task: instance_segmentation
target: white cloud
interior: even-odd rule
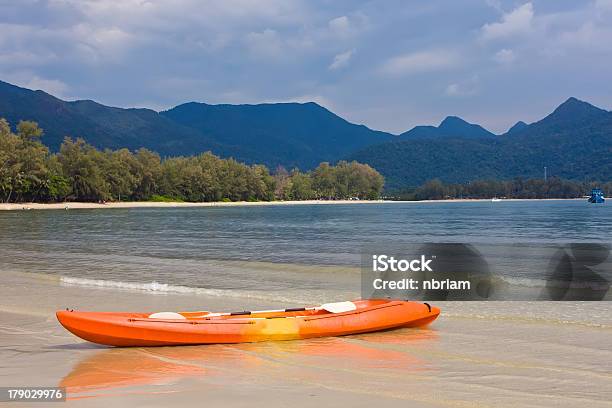
[[[485,3],[489,6],[500,12],[503,12],[501,2],[500,0],[485,0]]]
[[[334,41],[338,40],[343,41],[349,40],[368,31],[371,27],[370,19],[366,14],[360,11],[355,11],[328,21],[326,32],[321,34],[327,37],[331,37]]]
[[[53,61],[59,60],[56,54],[47,51],[45,52],[34,53],[26,50],[24,51],[17,50],[13,51],[2,51],[0,48],[0,67],[25,66],[33,67],[43,65]]]
[[[445,92],[447,95],[452,96],[458,95],[460,92],[459,84],[455,83],[451,84],[449,84],[446,89]]]
[[[612,0],[596,0],[595,5],[598,10],[603,11],[612,11]]]
[[[249,32],[267,35],[266,28],[281,32],[288,27],[305,25],[312,17],[307,4],[278,0],[263,0],[256,2],[248,0],[234,0],[230,2],[223,0],[176,0],[171,2],[140,0],[42,0],[35,2],[24,2],[15,9],[24,8],[20,12],[24,17],[19,19],[17,24],[3,23],[0,17],[0,55],[3,48],[18,47],[31,51],[35,48],[54,51],[66,61],[74,60],[98,64],[127,61],[131,58],[125,54],[136,48],[151,47],[162,52],[176,52],[190,56],[201,51],[218,52],[236,45],[244,45],[244,38]],[[327,30],[327,19],[318,23]],[[3,17],[4,6],[0,0],[0,16]],[[61,24],[49,24],[45,21],[61,21]],[[41,16],[42,22],[36,22],[36,16]]]
[[[495,54],[494,59],[497,62],[501,64],[507,64],[512,63],[515,59],[516,57],[514,52],[510,49],[501,49]]]
[[[571,48],[585,51],[585,50],[604,53],[612,53],[612,49],[610,45],[612,42],[612,28],[604,26],[601,26],[589,21],[585,23],[577,29],[572,31],[566,31],[560,34],[558,38],[558,46],[564,49]]]
[[[349,32],[350,28],[350,24],[348,16],[341,16],[330,20],[328,24],[331,31],[341,35],[345,35]]]
[[[268,24],[277,23],[281,24],[290,23],[298,23],[304,20],[307,14],[301,4],[279,0],[261,0],[256,2],[249,0],[209,0],[205,1],[195,0],[153,1],[141,0],[62,0],[53,2],[57,5],[61,4],[71,7],[91,20],[106,25],[113,24],[123,27],[129,27],[151,31],[165,31],[170,32],[174,29],[204,27],[220,29],[224,27],[232,29],[254,22],[260,21]]]
[[[0,38],[0,54],[5,54],[11,52],[23,55],[27,53],[38,56],[47,62],[58,62],[50,60],[58,60],[57,56],[61,55],[61,59],[66,62],[70,61],[74,58],[79,62],[111,62],[120,59],[125,53],[136,41],[138,37],[114,26],[104,27],[98,27],[94,24],[89,22],[79,22],[72,25],[42,28],[35,25],[19,24],[0,24],[0,30],[3,34]]]
[[[27,88],[35,90],[42,90],[48,93],[58,97],[63,97],[68,89],[68,86],[63,82],[59,80],[42,78],[38,76],[31,76],[28,80],[24,81],[19,81],[17,85]]]
[[[612,49],[609,45],[612,41],[612,27],[609,23],[610,19],[607,13],[612,11],[612,0],[598,0],[572,9],[553,12],[542,12],[535,15],[532,3],[526,3],[503,15],[499,22],[486,24],[481,28],[480,37],[483,42],[496,44],[492,40],[503,40],[507,47],[498,51],[492,59],[501,64],[508,64],[515,60],[518,53],[524,56],[523,61],[529,59],[534,62],[538,60],[557,60],[570,57],[577,58],[585,53],[598,54],[612,54]]]
[[[383,74],[394,76],[398,76],[446,69],[458,65],[459,59],[456,53],[446,50],[432,50],[430,51],[424,51],[406,54],[394,57],[388,60],[382,65],[380,69]]]
[[[327,67],[331,70],[335,70],[346,67],[348,65],[351,58],[354,52],[354,50],[349,50],[342,53],[335,55],[333,60],[331,64]]]
[[[534,17],[533,7],[531,3],[525,3],[512,11],[503,15],[500,22],[497,22],[484,25],[481,30],[483,39],[490,40],[528,33],[532,27],[532,21]]]
[[[93,58],[93,62],[98,62],[101,60],[108,61],[120,61],[136,40],[138,37],[117,27],[96,27],[84,24],[79,24],[73,28],[72,35],[80,39],[79,44],[86,49],[85,54],[89,54]]]
[[[457,97],[462,97],[474,95],[479,92],[479,87],[480,83],[479,76],[475,75],[467,80],[460,82],[450,84],[446,87],[445,92],[446,96]]]
[[[245,40],[247,46],[251,52],[253,54],[260,57],[276,57],[280,55],[282,50],[282,42],[278,33],[275,30],[267,28],[261,32],[251,32],[246,35]]]

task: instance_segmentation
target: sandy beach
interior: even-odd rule
[[[250,202],[246,201],[232,202],[149,202],[145,201],[100,203],[78,202],[50,203],[0,203],[0,211],[21,210],[59,210],[82,209],[114,209],[137,208],[183,208],[206,207],[232,207],[255,206],[276,206],[299,205],[325,205],[366,204],[387,204],[410,203],[448,203],[479,202],[491,202],[491,199],[450,199],[448,200],[397,201],[395,200],[312,200],[290,201],[264,201]],[[582,200],[584,199],[505,199],[501,201],[539,201]]]
[[[0,210],[56,210],[60,209],[64,210],[77,209],[110,209],[141,208],[186,208],[209,207],[265,206],[276,205],[315,205],[352,204],[385,203],[393,203],[393,201],[375,200],[306,200],[304,201],[272,201],[268,202],[262,201],[248,202],[250,201],[230,202],[150,202],[144,201],[140,202],[136,201],[130,202],[111,202],[102,204],[98,203],[80,202],[50,203],[0,203]]]
[[[586,404],[590,407],[609,407],[612,396],[612,372],[609,365],[611,356],[612,306],[609,302],[589,303],[570,302],[556,303],[499,302],[441,303],[443,313],[437,322],[425,329],[407,329],[345,337],[286,342],[182,347],[113,349],[84,342],[62,329],[55,320],[54,311],[68,307],[83,310],[100,309],[157,311],[161,310],[258,308],[280,305],[227,297],[201,296],[66,285],[53,276],[2,271],[3,284],[0,288],[0,358],[2,362],[0,386],[65,386],[68,390],[68,405],[90,407],[195,405],[239,407],[268,404],[299,407],[341,405],[358,406],[477,407],[544,406],[569,407]]]

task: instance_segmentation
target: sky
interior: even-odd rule
[[[175,0],[171,1],[123,0],[0,0],[0,80],[33,89],[41,89],[66,100],[91,99],[108,105],[163,110],[188,101],[212,103],[316,102],[350,121],[397,134],[421,124],[438,124],[446,115],[456,115],[501,134],[517,121],[533,122],[543,117],[571,95],[608,110],[612,108],[612,0],[573,1],[561,0],[538,1],[468,0],[457,1],[357,0]]]

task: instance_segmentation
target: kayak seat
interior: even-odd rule
[[[155,319],[166,319],[183,320],[187,318],[178,313],[172,312],[158,312],[152,314],[148,316],[148,318]]]
[[[320,308],[328,312],[333,313],[340,313],[352,311],[356,310],[357,306],[353,302],[349,301],[343,301],[345,302],[340,302],[321,304]]]

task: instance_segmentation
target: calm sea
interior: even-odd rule
[[[281,205],[277,206],[140,209],[0,212],[0,271],[35,273],[58,276],[64,284],[151,291],[155,293],[182,292],[306,302],[358,295],[360,256],[364,247],[373,246],[450,242],[470,243],[479,246],[537,248],[572,242],[612,243],[612,206],[569,201],[436,203],[407,203],[348,205]],[[537,267],[527,271],[524,267],[505,272],[516,278],[534,278],[539,272]]]

